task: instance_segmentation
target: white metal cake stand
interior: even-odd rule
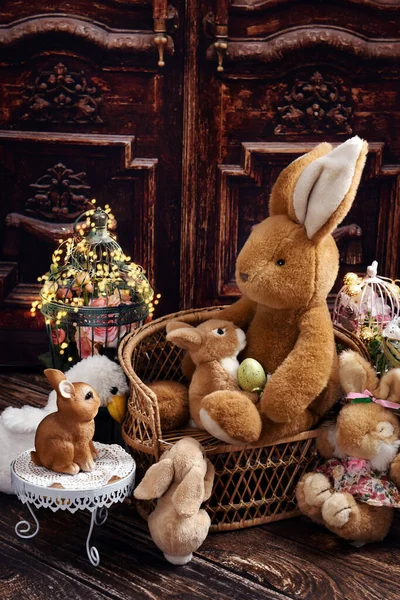
[[[95,469],[91,472],[81,472],[74,476],[56,473],[45,468],[36,466],[30,459],[30,451],[26,451],[17,457],[11,465],[11,479],[13,489],[20,501],[26,505],[34,521],[34,526],[26,520],[22,520],[16,524],[15,530],[18,536],[27,539],[32,538],[39,532],[39,523],[32,507],[40,508],[45,507],[53,511],[64,510],[74,513],[78,510],[88,510],[91,514],[91,520],[86,545],[88,557],[93,566],[98,566],[100,562],[99,554],[97,548],[90,545],[90,541],[94,525],[103,525],[108,517],[108,509],[112,504],[123,501],[132,491],[134,484],[136,467],[133,458],[118,445],[107,445],[93,442],[99,453],[95,461]]]

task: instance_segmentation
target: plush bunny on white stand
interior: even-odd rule
[[[20,408],[8,407],[0,415],[0,492],[12,493],[10,473],[10,464],[21,453],[34,447],[35,434],[38,426],[45,417],[57,410],[57,397],[54,390],[49,395],[47,405],[41,409],[26,405]],[[96,355],[81,361],[66,372],[69,381],[86,383],[95,388],[100,397],[100,406],[109,408],[123,399],[128,391],[128,386],[123,372],[119,365],[104,356]]]

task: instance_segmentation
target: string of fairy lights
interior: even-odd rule
[[[105,205],[104,209],[96,208],[96,200],[92,199],[93,208],[86,211],[74,225],[74,234],[64,240],[60,238],[58,247],[53,253],[49,271],[37,279],[41,284],[40,299],[33,302],[30,311],[34,317],[38,309],[44,314],[46,325],[60,326],[64,318],[83,309],[100,306],[106,309],[123,305],[144,303],[150,316],[154,313],[155,307],[159,302],[161,294],[155,296],[142,267],[132,261],[131,257],[126,255],[116,241],[116,236],[107,229],[116,222],[109,205]],[[68,347],[68,342],[63,342],[60,346],[60,354]],[[51,306],[54,319],[48,316],[50,306]]]

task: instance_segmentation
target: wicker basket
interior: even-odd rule
[[[238,529],[296,516],[298,512],[294,492],[296,483],[302,474],[314,468],[318,461],[313,442],[319,430],[308,431],[268,446],[250,447],[227,445],[199,429],[190,429],[162,432],[156,395],[143,382],[151,382],[158,379],[182,380],[180,367],[184,352],[165,340],[165,324],[171,319],[176,318],[194,325],[201,323],[210,311],[215,311],[216,307],[187,311],[166,316],[143,326],[123,339],[119,348],[120,363],[130,380],[130,397],[128,405],[128,413],[123,426],[123,437],[135,456],[139,477],[170,445],[184,436],[195,437],[201,442],[215,468],[214,492],[205,507],[211,518],[212,524],[211,531],[222,531]],[[368,353],[358,338],[343,329],[334,327],[336,339],[343,346],[356,350],[368,359]]]

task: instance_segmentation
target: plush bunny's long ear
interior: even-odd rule
[[[147,500],[159,498],[167,491],[172,482],[174,475],[173,459],[166,458],[151,466],[147,471],[143,479],[134,491],[135,498],[142,500]]]
[[[325,142],[318,145],[311,151],[299,157],[287,166],[279,175],[273,187],[270,198],[269,205],[269,212],[270,216],[281,215],[286,215],[295,222],[298,222],[293,207],[293,194],[295,186],[301,173],[312,163],[332,150],[331,144]]]
[[[54,390],[58,391],[59,387],[59,385],[61,382],[66,380],[66,375],[59,370],[55,369],[47,369],[43,372],[49,382],[51,386]]]
[[[341,222],[349,210],[354,199],[360,180],[366,157],[368,146],[366,142],[356,136],[332,150],[330,144],[320,144],[313,151],[298,159],[286,168],[279,177],[271,194],[270,207],[270,214],[287,214],[291,220],[304,226],[307,233],[308,238],[318,243],[321,239],[333,231],[336,226]]]
[[[172,497],[172,502],[176,510],[180,516],[187,517],[192,516],[198,512],[205,496],[204,479],[204,472],[197,466],[193,466],[188,472],[176,489]]]
[[[200,333],[193,327],[187,324],[180,324],[183,326],[168,332],[165,338],[180,348],[185,350],[192,351],[198,349],[202,343],[202,339]]]
[[[354,199],[360,180],[365,161],[368,148],[367,143],[355,136],[323,156],[312,162],[300,175],[295,187],[293,197],[293,206],[298,222],[305,227],[308,238],[317,242],[330,233],[343,219],[349,210]]]

